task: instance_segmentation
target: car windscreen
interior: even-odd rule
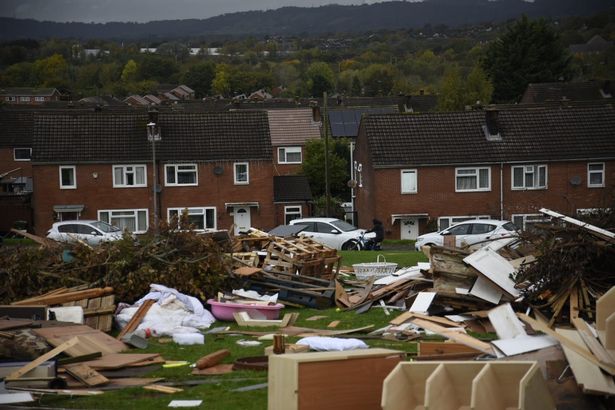
[[[101,231],[106,233],[113,232],[117,232],[121,231],[121,229],[115,226],[114,226],[102,221],[95,221],[97,222],[92,222],[91,225],[95,227]]]
[[[335,220],[330,223],[338,229],[344,232],[352,231],[357,229],[356,227],[344,221],[340,220]]]

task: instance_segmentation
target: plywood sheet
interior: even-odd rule
[[[577,382],[582,388],[585,393],[604,394],[615,395],[615,383],[611,377],[603,373],[598,366],[580,355],[563,344],[564,353],[571,367],[573,373]],[[589,352],[583,341],[575,329],[556,329],[557,334],[561,335],[575,343],[582,349]]]
[[[514,286],[514,282],[510,279],[510,275],[515,272],[515,268],[503,257],[495,252],[484,248],[474,252],[462,260],[473,267],[506,292],[514,297],[518,297],[520,293]]]
[[[122,342],[100,331],[84,325],[77,325],[75,326],[52,327],[37,329],[34,330],[35,333],[44,338],[51,344],[55,346],[73,337],[78,336],[82,341],[79,345],[79,349],[72,349],[66,352],[71,356],[76,356],[96,352],[103,352],[117,353],[128,350],[128,346]],[[86,336],[84,339],[82,336]]]
[[[113,353],[105,355],[98,359],[89,361],[83,363],[94,369],[116,369],[145,361],[159,357],[159,353]]]

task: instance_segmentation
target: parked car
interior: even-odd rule
[[[307,227],[298,235],[310,237],[326,246],[340,250],[344,250],[359,249],[359,240],[361,236],[366,231],[339,219],[331,218],[321,218],[314,217],[310,218],[297,219],[290,221],[289,225],[303,225]]]
[[[95,245],[107,241],[114,241],[122,238],[122,230],[115,226],[102,221],[92,220],[66,220],[68,221],[57,222],[53,224],[46,237],[61,242],[74,242],[80,240],[85,242],[91,245]]]
[[[470,220],[458,223],[440,231],[425,234],[418,236],[415,245],[416,250],[420,250],[422,246],[430,246],[435,245],[442,246],[444,242],[444,237],[448,235],[454,235],[456,246],[460,247],[466,245],[470,245],[487,240],[513,236],[518,235],[517,228],[512,222],[504,220],[484,220]]]

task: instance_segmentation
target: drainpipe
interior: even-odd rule
[[[503,178],[503,163],[500,163],[500,220],[504,220],[504,197]]]

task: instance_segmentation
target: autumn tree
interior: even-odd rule
[[[463,110],[466,106],[470,106],[477,103],[486,104],[490,102],[493,87],[482,69],[478,66],[474,67],[468,75],[463,75],[461,69],[456,66],[452,66],[446,73],[440,84],[440,91],[438,101],[438,109],[442,111],[456,111]]]
[[[533,21],[524,16],[506,30],[503,35],[490,44],[482,61],[482,66],[491,80],[494,88],[493,95],[494,102],[517,102],[529,83],[550,82],[568,80],[572,74],[569,66],[570,56],[562,44],[558,35],[543,18]]]
[[[335,86],[335,76],[329,65],[323,62],[315,62],[309,66],[306,73],[308,89],[312,97],[318,97],[322,96],[324,92],[328,92],[333,90]]]

